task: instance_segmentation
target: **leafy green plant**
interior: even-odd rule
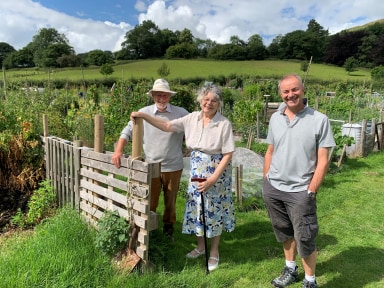
[[[40,183],[40,188],[34,191],[28,203],[28,211],[26,215],[22,215],[21,209],[18,209],[16,215],[12,218],[11,223],[22,228],[35,225],[39,223],[44,219],[52,216],[56,210],[57,206],[56,199],[56,195],[52,186],[49,180],[45,180]]]
[[[112,256],[113,255],[126,246],[129,240],[128,231],[130,227],[129,223],[124,219],[120,217],[117,211],[110,211],[108,210],[104,212],[104,214],[99,220],[97,225],[98,227],[98,232],[96,236],[95,243],[97,248],[104,254]]]
[[[157,73],[158,75],[163,78],[167,77],[170,73],[170,69],[168,65],[165,62],[158,68]]]
[[[341,155],[344,145],[349,146],[350,146],[355,143],[355,139],[352,137],[351,136],[343,135],[339,126],[332,126],[333,135],[335,140],[336,146],[334,150],[333,155],[338,157],[341,156]]]

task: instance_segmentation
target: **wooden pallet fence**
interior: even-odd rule
[[[90,223],[96,225],[98,220],[103,216],[104,210],[117,211],[121,217],[123,217],[129,221],[133,220],[135,225],[139,228],[136,251],[137,255],[146,262],[148,260],[149,238],[149,231],[157,229],[158,225],[158,219],[157,214],[151,214],[149,210],[151,183],[151,179],[160,175],[160,163],[155,163],[151,164],[138,160],[134,160],[130,157],[122,159],[121,167],[118,169],[111,162],[112,153],[107,154],[95,152],[90,149],[81,149],[80,174],[80,183],[79,187],[80,203],[79,203],[81,212]]]
[[[112,152],[101,153],[96,152],[91,148],[77,146],[73,143],[56,137],[43,137],[45,151],[46,177],[50,180],[58,198],[58,205],[62,207],[69,204],[76,209],[83,215],[87,222],[97,227],[97,223],[106,210],[111,211],[117,211],[120,216],[135,224],[139,229],[138,236],[135,247],[136,253],[146,264],[148,260],[149,242],[149,231],[153,230],[158,228],[158,214],[150,212],[149,205],[150,201],[151,179],[160,176],[160,163],[148,163],[132,157],[123,158],[119,169],[112,164]]]

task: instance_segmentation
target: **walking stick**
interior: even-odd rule
[[[204,236],[205,254],[206,270],[206,274],[209,274],[208,263],[209,260],[208,255],[207,241],[206,232],[206,224],[204,202],[204,195],[205,194],[201,193],[201,197],[202,215],[203,220]]]
[[[204,202],[204,196],[202,192],[200,193],[201,197],[201,201],[202,215],[203,226],[204,232],[204,236],[205,254],[206,274],[209,274],[208,263],[209,259],[208,254],[207,242],[206,229],[206,224]],[[191,181],[194,182],[203,182],[207,179],[203,178],[191,178]]]

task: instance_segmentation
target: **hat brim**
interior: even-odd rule
[[[153,92],[163,92],[168,93],[172,96],[174,96],[177,92],[169,90],[163,89],[154,89],[156,90],[151,89],[148,93],[147,91],[147,95],[152,96],[153,96],[152,93]]]

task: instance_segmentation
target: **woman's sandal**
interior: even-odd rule
[[[213,256],[209,257],[209,260],[214,260],[215,262],[214,264],[208,263],[208,270],[211,271],[215,270],[218,267],[219,263],[219,257],[215,258],[217,257],[211,257]]]
[[[200,257],[200,256],[205,254],[205,250],[201,251],[200,251],[196,248],[190,252],[186,255],[186,258],[189,258],[194,259]]]

